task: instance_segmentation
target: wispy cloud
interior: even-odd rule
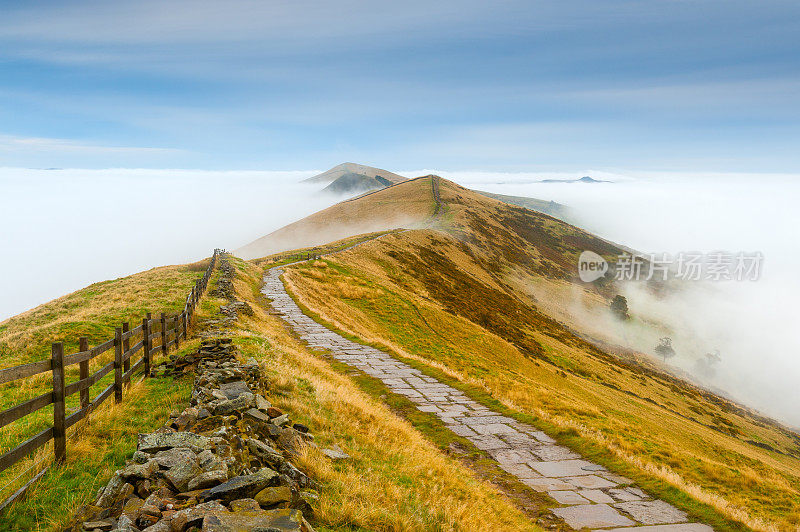
[[[179,153],[184,153],[185,150],[171,148],[103,145],[77,141],[69,139],[33,137],[24,137],[5,135],[0,135],[0,151],[12,152],[63,153],[76,153],[89,155],[96,154],[102,155],[113,154],[141,154],[145,155]]]

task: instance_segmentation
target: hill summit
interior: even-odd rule
[[[304,180],[305,183],[328,183],[323,190],[324,193],[344,194],[362,193],[371,190],[387,187],[407,180],[407,178],[386,170],[350,162],[346,162],[338,165],[324,172]]]

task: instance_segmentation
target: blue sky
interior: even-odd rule
[[[800,153],[800,4],[793,1],[627,1],[373,2],[351,1],[328,2],[232,0],[220,2],[178,0],[111,2],[0,2],[0,167],[279,169],[325,168],[349,159],[392,169],[433,168],[509,171],[570,171],[584,168],[683,171],[797,172]]]

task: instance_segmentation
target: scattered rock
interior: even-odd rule
[[[257,512],[235,513],[213,513],[206,516],[203,522],[202,531],[207,532],[232,532],[244,530],[259,530],[279,532],[300,532],[304,521],[302,514],[299,510],[283,509],[263,510]]]
[[[250,475],[242,475],[233,478],[204,492],[203,497],[206,500],[218,499],[227,502],[238,499],[251,497],[272,483],[277,481],[279,474],[271,469],[267,468],[262,468],[257,473]]]
[[[216,470],[197,475],[188,482],[188,490],[193,491],[213,487],[226,481],[228,477],[227,472],[222,470]]]
[[[242,364],[235,359],[236,348],[229,338],[204,339],[196,352],[181,357],[172,356],[151,373],[165,375],[195,371],[190,408],[172,413],[165,426],[151,433],[139,433],[137,449],[130,462],[113,476],[106,486],[98,490],[95,504],[82,507],[76,514],[71,531],[155,532],[220,531],[248,530],[313,532],[301,511],[311,512],[317,495],[306,490],[313,487],[313,481],[290,462],[313,437],[308,426],[292,422],[289,414],[275,407],[260,393],[267,387],[259,366],[253,358]]]
[[[200,452],[206,449],[209,444],[208,438],[189,432],[173,432],[169,433],[161,433],[139,434],[138,450],[144,452],[155,452],[178,447],[188,448],[195,452]]]
[[[292,499],[292,492],[290,488],[286,486],[279,486],[275,487],[267,487],[256,494],[255,501],[260,505],[266,508],[272,507],[278,504],[285,503],[289,503]]]
[[[331,448],[325,448],[320,451],[331,459],[335,461],[344,460],[351,458],[348,454],[343,451],[338,445],[335,445]]]

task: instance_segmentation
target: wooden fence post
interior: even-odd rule
[[[122,343],[123,358],[127,352],[130,348],[130,338],[125,338]],[[124,359],[123,366],[124,372],[127,372],[130,368],[131,363],[130,358]],[[122,328],[122,332],[125,333],[129,332],[130,328],[129,322],[124,322]]]
[[[183,332],[183,336],[184,340],[188,338],[188,333],[187,314],[185,310],[181,315],[182,326]]]
[[[80,408],[85,409],[89,406],[90,398],[90,388],[86,388],[80,391]],[[79,381],[89,377],[89,360],[80,362],[79,367]],[[88,337],[80,337],[79,342],[79,351],[84,352],[89,350],[88,345]]]
[[[52,343],[52,373],[53,395],[53,411],[54,415],[53,424],[53,432],[55,459],[55,463],[63,463],[66,457],[66,438],[65,415],[65,389],[64,374],[63,351],[63,343]]]
[[[180,344],[180,334],[179,317],[177,314],[174,319],[174,336],[175,348],[176,352],[179,348]]]
[[[161,333],[161,338],[162,346],[161,344],[162,355],[166,357],[168,351],[167,342],[167,333],[166,324],[167,326],[166,314],[162,312],[160,315]]]
[[[146,316],[142,321],[143,349],[144,370],[144,374],[145,378],[149,377],[150,373],[150,333],[149,320]]]
[[[114,372],[114,389],[115,403],[122,403],[122,344],[122,328],[118,327],[115,330],[114,349],[115,347]]]

